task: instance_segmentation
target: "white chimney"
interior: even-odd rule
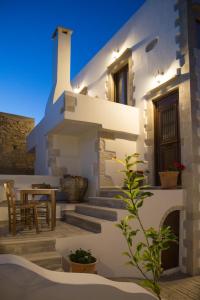
[[[72,91],[72,89],[70,81],[70,72],[71,50],[71,37],[72,31],[68,29],[61,27],[57,27],[55,31],[52,36],[54,40],[54,49],[53,60],[54,58],[53,67],[53,90],[51,94],[53,103],[59,98],[64,91]]]

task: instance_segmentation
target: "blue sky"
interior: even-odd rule
[[[74,31],[72,38],[72,50],[71,77],[73,78],[81,69],[95,54],[131,16],[144,2],[144,0],[62,0],[0,0],[0,26],[1,30],[0,45],[0,111],[29,116],[34,117],[37,123],[43,116],[46,102],[50,92],[52,83],[52,43],[51,36],[54,30],[58,25],[70,28]]]

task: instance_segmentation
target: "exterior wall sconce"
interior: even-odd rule
[[[76,92],[78,95],[80,87],[78,84],[73,90],[75,94]]]
[[[155,77],[156,82],[159,84],[163,81],[164,76],[164,72],[158,69],[156,74]]]
[[[119,48],[117,48],[113,50],[112,57],[114,60],[118,58],[119,56]]]

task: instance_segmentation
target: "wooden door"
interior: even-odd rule
[[[173,165],[174,161],[181,162],[180,144],[179,123],[178,100],[178,92],[176,91],[162,98],[158,101],[154,102],[155,108],[155,180],[157,185],[160,185],[159,175],[158,172],[167,170]],[[180,185],[180,178],[179,183]]]
[[[176,235],[177,239],[178,242],[176,243],[172,242],[169,249],[162,252],[162,258],[161,256],[162,266],[164,269],[165,270],[175,268],[179,266],[179,235],[180,211],[178,210],[171,212],[166,218],[163,224],[163,226],[170,226],[174,234]]]

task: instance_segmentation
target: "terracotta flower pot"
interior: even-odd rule
[[[164,172],[159,172],[160,179],[161,185],[162,188],[165,189],[169,189],[177,187],[178,178],[179,172],[175,171],[166,171]]]
[[[70,267],[70,272],[83,273],[89,273],[96,274],[96,262],[88,264],[84,264],[72,262],[71,260],[69,261]]]

